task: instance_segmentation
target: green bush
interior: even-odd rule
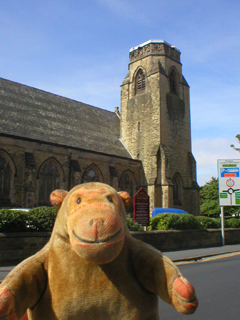
[[[199,216],[195,217],[199,223],[202,229],[203,228],[207,229],[216,228],[221,228],[221,222],[219,218],[213,218],[205,216]]]
[[[26,213],[21,211],[14,210],[14,211],[6,209],[0,209],[0,232],[22,232],[27,231],[26,220]]]
[[[225,219],[225,220],[224,224],[225,228],[240,228],[240,219],[232,218],[228,219]]]
[[[20,210],[16,210],[0,209],[0,232],[16,232],[37,231],[46,231],[51,232],[56,218],[57,213],[57,209],[50,207],[38,207],[26,212]]]
[[[57,213],[57,209],[53,207],[46,207],[42,206],[44,207],[38,207],[30,210],[27,215],[27,223],[29,230],[34,231],[44,231],[51,232],[53,228]]]
[[[174,214],[164,213],[156,216],[150,219],[150,225],[148,229],[149,230],[174,230],[172,229],[179,230],[200,229],[201,227],[199,223],[196,218],[192,215],[188,214],[189,215],[183,214]]]
[[[130,215],[131,214],[127,214],[126,219],[127,225],[129,230],[132,231],[144,231],[144,227],[141,225],[133,221],[133,220]]]
[[[50,207],[39,207],[32,209],[28,212],[18,210],[0,209],[0,232],[13,232],[40,231],[51,232],[57,215],[57,209]],[[181,214],[173,214],[165,213],[156,216],[150,219],[150,225],[147,230],[179,230],[200,229],[204,228],[208,229],[215,228],[221,228],[221,223],[220,218],[212,218],[205,216],[197,216]],[[144,231],[144,227],[134,222],[129,213],[126,218],[127,225],[130,231]],[[240,228],[240,219],[234,218],[225,219],[225,228]]]
[[[27,212],[14,210],[14,211],[7,209],[0,209],[0,232],[13,232],[40,231],[51,232],[56,218],[57,213],[57,209],[53,207],[37,207]],[[139,225],[140,224],[134,222],[129,213],[126,218],[127,224],[130,231],[142,231],[144,230],[143,226]]]

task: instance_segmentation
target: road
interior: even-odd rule
[[[185,277],[194,285],[199,302],[199,306],[195,314],[191,315],[183,315],[177,312],[175,309],[159,299],[159,310],[160,320],[230,320],[239,320],[240,318],[240,255],[235,255],[236,253],[233,254],[236,256],[229,256],[226,258],[219,257],[203,260],[203,262],[195,262],[187,264],[177,265]],[[0,271],[0,275],[2,279],[6,276],[10,269],[9,267],[2,267]]]
[[[179,313],[172,307],[168,305],[161,300],[159,300],[159,310],[160,320],[186,320],[184,319],[193,320],[240,320],[240,255],[219,259],[203,262],[196,262],[189,264],[184,264],[178,266],[185,277],[192,283],[195,288],[199,303],[197,311],[192,315],[183,315]]]

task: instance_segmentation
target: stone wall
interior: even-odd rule
[[[0,150],[9,162],[11,173],[10,202],[6,207],[19,207],[32,208],[43,204],[39,203],[40,175],[41,169],[44,164],[51,159],[58,169],[59,177],[59,189],[69,190],[74,186],[83,182],[83,177],[87,170],[91,167],[98,173],[99,181],[113,186],[117,191],[123,188],[121,181],[124,180],[124,176],[127,172],[132,182],[132,190],[124,189],[133,195],[137,192],[140,187],[140,173],[142,165],[140,161],[109,155],[101,154],[89,151],[64,147],[35,141],[29,141],[22,139],[15,139],[8,137],[0,137]],[[26,153],[31,154],[35,162],[28,164],[26,160]],[[77,171],[70,165],[73,160],[78,167]],[[46,191],[46,186],[43,187]]]
[[[133,237],[139,240],[141,240],[153,246],[157,249],[161,251],[171,251],[184,250],[198,248],[202,248],[222,246],[221,229],[205,229],[203,230],[186,230],[182,231],[174,230],[168,230],[145,232],[132,232]],[[240,229],[225,229],[225,245],[240,244]]]
[[[207,230],[192,230],[180,231],[174,230],[143,232],[132,232],[133,237],[143,241],[153,246],[159,250],[164,252],[169,251],[185,250],[190,249],[199,248],[220,246],[222,245],[221,234],[221,229],[209,229]],[[14,265],[34,254],[42,248],[48,241],[51,234],[46,232],[40,232],[36,233],[18,233],[0,234],[0,266]],[[240,244],[240,229],[225,229],[225,241],[226,245],[235,244]]]
[[[46,232],[42,232],[24,233],[18,232],[20,233],[0,233],[0,266],[13,265],[18,263],[39,251],[48,241],[52,233]]]

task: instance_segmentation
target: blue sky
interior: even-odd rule
[[[0,20],[1,34],[0,77],[21,83],[112,111],[116,105],[120,108],[120,86],[128,71],[129,52],[131,48],[151,39],[164,40],[173,45],[181,51],[181,61],[183,65],[183,73],[190,86],[192,141],[192,150],[197,162],[198,181],[201,186],[213,176],[217,177],[217,159],[240,159],[240,154],[229,147],[231,143],[238,144],[234,136],[240,132],[240,0],[234,0],[148,0],[40,0],[7,0],[1,1]]]

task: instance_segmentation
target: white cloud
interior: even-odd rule
[[[198,178],[197,179],[200,186],[203,185],[213,177],[217,177],[217,159],[240,159],[240,153],[232,149],[230,146],[234,141],[226,139],[214,138],[215,139],[208,138],[210,139],[200,139],[193,141],[193,145],[192,147],[194,156],[197,162],[197,174]]]

